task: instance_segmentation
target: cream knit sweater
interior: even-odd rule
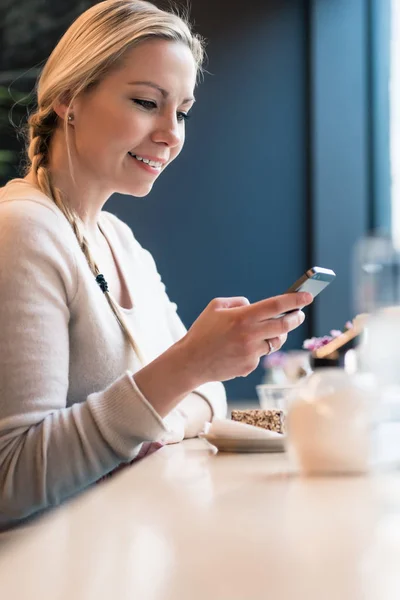
[[[143,441],[157,440],[165,431],[164,422],[139,391],[131,375],[141,366],[125,339],[120,327],[92,273],[67,220],[51,200],[28,183],[18,180],[0,189],[0,529],[13,525],[31,514],[57,504],[90,485],[123,462],[128,462],[136,456]],[[185,334],[185,328],[176,313],[176,305],[169,301],[152,257],[135,239],[129,227],[114,216],[102,211],[100,223],[127,282],[134,307],[124,311],[134,337],[149,363]],[[222,383],[209,383],[194,391],[208,400],[215,416],[226,416],[226,398]]]

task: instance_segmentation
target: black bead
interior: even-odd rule
[[[102,274],[98,274],[96,277],[96,281],[100,287],[103,292],[108,292],[108,285],[103,275]]]

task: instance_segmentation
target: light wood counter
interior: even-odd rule
[[[302,479],[290,471],[285,454],[217,454],[204,440],[193,440],[166,447],[48,515],[14,542],[4,544],[0,553],[0,598],[16,600],[251,600],[263,599],[280,600],[398,600],[400,596],[400,474],[392,473],[363,477]]]

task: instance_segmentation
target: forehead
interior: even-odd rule
[[[112,72],[107,79],[111,85],[116,83],[125,84],[136,81],[152,81],[166,90],[172,95],[182,96],[186,97],[192,95],[196,82],[197,69],[194,58],[190,49],[182,43],[168,40],[151,40],[142,43],[126,52],[118,69]]]

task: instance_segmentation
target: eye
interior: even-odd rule
[[[177,113],[177,118],[179,122],[183,122],[188,120],[189,118],[190,120],[191,115],[190,113],[180,112]]]
[[[146,100],[136,99],[132,99],[132,101],[136,104],[137,104],[147,110],[151,110],[157,108],[157,104],[155,102]]]

